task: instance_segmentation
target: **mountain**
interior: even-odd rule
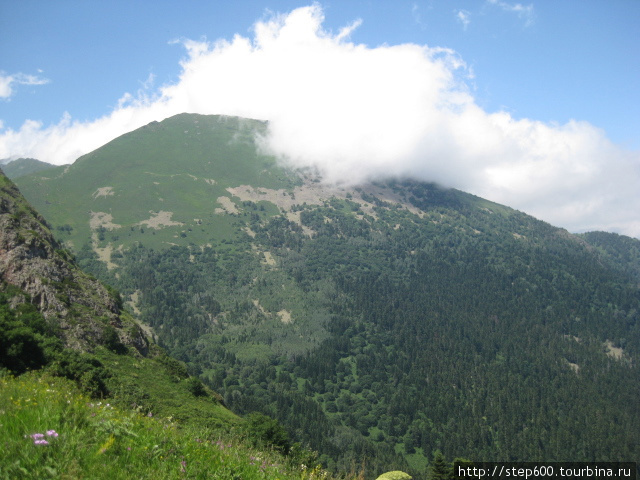
[[[9,179],[14,179],[20,176],[56,167],[54,165],[31,158],[20,158],[12,161],[8,161],[4,160],[0,162],[2,166],[2,170]]]
[[[59,240],[74,251],[79,265],[121,290],[126,308],[149,328],[159,343],[223,396],[225,403],[238,413],[261,412],[280,419],[294,439],[312,447],[331,470],[344,472],[364,461],[370,476],[395,468],[420,474],[437,454],[481,460],[617,461],[640,458],[639,366],[640,344],[640,293],[636,274],[638,241],[627,237],[600,241],[595,235],[576,236],[512,209],[457,190],[408,179],[391,179],[352,188],[327,186],[312,172],[285,168],[258,148],[269,124],[240,118],[183,114],[135,130],[78,159],[73,165],[16,178],[22,192],[53,226]]]
[[[99,149],[78,159],[74,164],[43,171],[20,179],[19,184],[22,191],[56,227],[70,227],[63,238],[80,249],[93,233],[107,238],[114,247],[129,247],[142,238],[145,244],[155,248],[194,243],[198,244],[235,238],[232,217],[216,213],[226,208],[233,212],[235,203],[227,189],[239,178],[253,186],[274,189],[289,189],[294,186],[283,170],[277,167],[274,158],[255,154],[254,134],[267,128],[265,123],[235,118],[179,115],[161,123],[155,122],[123,136]]]

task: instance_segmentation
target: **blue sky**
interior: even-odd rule
[[[635,0],[531,1],[475,0],[306,2],[290,1],[153,1],[0,1],[0,157],[32,156],[55,163],[66,163],[133,128],[184,110],[206,113],[238,114],[273,120],[274,129],[269,148],[296,164],[319,166],[329,177],[340,178],[344,171],[359,171],[358,180],[387,173],[431,179],[504,203],[574,231],[606,229],[640,237],[640,188],[640,2]],[[390,142],[371,145],[366,139],[382,137],[380,124]],[[278,89],[293,78],[298,80],[286,92]],[[317,145],[329,137],[330,145],[319,153]],[[351,138],[340,138],[340,131],[353,131]],[[367,120],[379,114],[378,127]],[[298,64],[315,74],[307,78]],[[291,135],[301,140],[296,145],[286,139]],[[262,100],[273,92],[277,102]],[[402,116],[408,123],[389,121]],[[368,96],[359,97],[361,84]]]

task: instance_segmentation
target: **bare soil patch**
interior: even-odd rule
[[[98,188],[92,195],[93,199],[100,197],[113,196],[114,194],[113,187],[109,186],[105,186],[105,187]]]
[[[266,264],[270,266],[275,266],[276,264],[276,262],[271,253],[266,251],[264,252],[263,252]]]
[[[609,340],[607,340],[604,344],[607,350],[607,355],[618,360],[622,359],[624,352],[622,348],[620,348],[614,347],[613,343]]]
[[[277,312],[277,313],[280,318],[281,322],[285,324],[291,324],[293,321],[290,312],[284,309]]]
[[[116,229],[121,228],[121,225],[113,223],[113,217],[111,214],[104,212],[94,212],[90,212],[91,217],[89,223],[91,229],[95,230],[102,227],[108,230],[112,230]]]
[[[159,229],[170,226],[180,226],[184,224],[180,222],[175,222],[171,220],[173,212],[164,211],[160,211],[156,213],[150,212],[153,215],[147,220],[143,220],[135,225],[146,225],[148,228]]]
[[[250,185],[244,185],[226,189],[229,193],[243,201],[251,201],[255,202],[266,201],[273,203],[280,208],[282,212],[291,212],[293,206],[305,205],[320,205],[332,198],[347,199],[359,205],[363,212],[377,218],[373,205],[369,202],[364,200],[360,192],[342,187],[324,184],[320,182],[313,182],[306,178],[305,185],[294,188],[292,192],[281,189],[256,188]],[[423,216],[424,212],[411,204],[391,189],[368,184],[360,189],[363,194],[376,196],[380,201],[399,206],[417,215]]]
[[[230,198],[225,196],[217,197],[217,201],[223,208],[216,208],[215,211],[216,214],[222,214],[226,213],[231,214],[235,214],[239,213],[234,203]]]

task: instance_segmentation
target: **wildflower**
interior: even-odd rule
[[[31,435],[30,435],[32,439],[36,440],[38,439],[42,439],[44,436],[44,434],[40,433],[36,433]]]
[[[37,439],[39,440],[35,440],[34,443],[36,445],[47,445],[50,443],[47,440],[43,439]]]
[[[115,441],[115,439],[114,435],[111,435],[104,443],[100,448],[98,452],[99,454],[103,454],[107,452],[111,447]]]
[[[181,462],[181,472],[186,472],[186,469],[185,469],[187,461],[183,460]]]
[[[53,437],[56,438],[60,435],[54,430],[49,430],[46,432],[47,436]]]
[[[147,417],[153,417],[153,416],[152,412],[148,412]]]

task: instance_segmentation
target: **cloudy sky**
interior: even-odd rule
[[[0,158],[33,157],[56,164],[68,163],[125,132],[181,112],[238,115],[271,121],[264,148],[295,165],[317,165],[328,181],[358,182],[387,175],[410,176],[458,188],[518,209],[574,232],[599,229],[640,237],[640,2],[635,0],[536,0],[520,3],[512,0],[330,1],[315,3],[282,0],[198,1],[70,1],[0,0]]]

